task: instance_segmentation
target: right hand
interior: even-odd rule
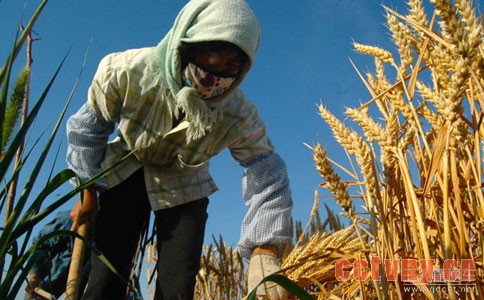
[[[275,254],[269,252],[267,253],[260,253],[252,254],[248,268],[248,291],[249,293],[267,276],[275,273],[281,270],[280,264]],[[256,296],[257,299],[272,300],[288,300],[288,291],[282,287],[272,282],[268,282],[260,285],[257,289]]]
[[[98,207],[97,194],[94,189],[88,188],[89,189],[84,189],[83,193],[83,197],[82,206],[80,198],[73,208],[70,213],[70,217],[73,223],[71,227],[71,231],[77,231],[78,227],[82,224],[88,221],[93,225],[95,221],[98,213]]]

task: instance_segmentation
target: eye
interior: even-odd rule
[[[231,60],[233,61],[229,61],[228,64],[231,67],[236,68],[240,68],[242,64],[239,60]]]
[[[207,63],[210,65],[216,65],[220,63],[220,58],[216,55],[211,55],[207,57]]]

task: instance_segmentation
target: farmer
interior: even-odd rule
[[[192,299],[200,259],[207,213],[208,197],[218,190],[209,173],[209,160],[225,148],[229,149],[232,155],[244,169],[243,197],[248,209],[241,227],[241,236],[238,248],[241,255],[250,259],[248,280],[249,290],[255,287],[263,277],[280,269],[277,255],[282,246],[290,241],[289,227],[292,204],[286,168],[282,159],[276,154],[254,105],[247,100],[239,87],[252,66],[259,43],[260,31],[258,21],[249,7],[243,0],[192,0],[182,9],[171,29],[156,47],[129,50],[109,55],[102,60],[88,92],[88,101],[67,122],[68,145],[67,160],[70,168],[76,172],[83,183],[102,170],[114,166],[111,171],[91,188],[85,190],[83,205],[78,201],[72,211],[73,229],[88,219],[95,224],[93,242],[122,275],[128,274],[140,231],[151,210],[155,213],[157,232],[158,254],[156,299]],[[92,259],[92,269],[83,299],[122,299],[126,286],[109,268],[94,255]],[[277,284],[258,288],[258,293],[276,299],[287,299],[287,292]],[[108,143],[108,137],[113,131],[116,123],[117,127],[116,137]]]
[[[39,287],[52,294],[53,296],[58,297],[65,291],[65,287],[67,276],[73,245],[73,238],[65,235],[60,235],[47,239],[38,246],[34,253],[34,263],[28,274],[27,281],[26,292],[24,300],[45,299],[35,293],[34,289]],[[61,211],[49,222],[44,225],[34,238],[35,243],[53,232],[61,230],[70,230],[72,222],[69,216],[69,211]]]

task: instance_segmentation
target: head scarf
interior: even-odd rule
[[[246,2],[242,0],[192,0],[181,10],[176,19],[173,26],[157,47],[153,59],[152,68],[148,68],[146,72],[156,73],[161,72],[163,96],[174,116],[178,116],[180,112],[184,113],[190,124],[187,130],[187,141],[198,139],[206,134],[215,122],[221,118],[221,104],[240,84],[253,64],[259,43],[260,37],[260,29],[258,21],[253,12]],[[179,46],[183,43],[207,42],[208,41],[223,41],[231,43],[243,50],[248,57],[238,78],[225,93],[206,100],[200,98],[197,91],[192,87],[184,86],[182,79],[181,61],[178,52]],[[157,74],[144,74],[147,80]]]

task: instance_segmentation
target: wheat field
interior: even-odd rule
[[[431,1],[435,9],[431,14],[425,11],[423,1],[410,0],[408,13],[404,16],[386,7],[387,23],[396,52],[354,42],[356,52],[373,56],[375,61],[374,71],[364,75],[358,71],[372,98],[359,107],[346,109],[345,113],[354,129],[338,119],[322,104],[318,107],[321,117],[330,127],[335,139],[349,155],[352,168],[342,168],[331,160],[325,150],[318,144],[312,148],[316,167],[324,180],[323,187],[331,191],[335,200],[351,223],[355,235],[332,247],[340,256],[348,252],[344,247],[353,246],[351,257],[369,260],[374,256],[382,259],[419,259],[432,260],[437,268],[443,268],[445,261],[454,260],[459,264],[465,260],[473,260],[475,280],[467,283],[464,292],[462,283],[446,282],[440,288],[418,276],[416,282],[389,281],[383,275],[381,280],[349,280],[341,283],[334,280],[334,270],[323,272],[325,264],[311,263],[315,268],[287,274],[297,280],[305,276],[322,286],[317,294],[318,299],[348,299],[358,297],[369,299],[483,299],[483,258],[484,201],[482,187],[483,146],[482,109],[484,102],[484,50],[482,22],[471,1]],[[359,207],[355,205],[357,198],[364,204]],[[350,180],[344,182],[337,171]],[[409,284],[419,289],[408,289]]]

